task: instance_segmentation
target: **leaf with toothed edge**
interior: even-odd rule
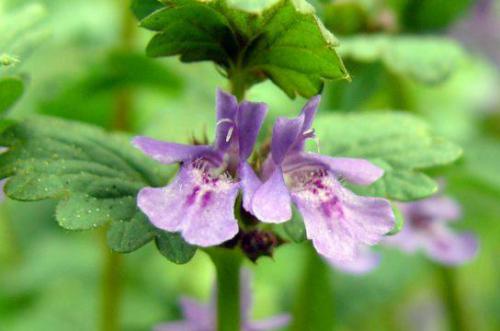
[[[86,230],[108,224],[108,244],[115,251],[125,253],[134,251],[154,239],[164,242],[169,241],[169,246],[163,245],[161,253],[175,263],[186,263],[192,257],[196,248],[185,243],[177,234],[167,233],[153,227],[136,206],[136,195],[141,188],[147,186],[161,186],[166,184],[170,171],[142,154],[131,145],[128,138],[121,135],[107,133],[100,129],[86,125],[54,118],[38,116],[17,122],[13,122],[4,129],[0,136],[0,145],[8,147],[8,151],[0,155],[0,178],[9,177],[5,189],[6,194],[13,199],[23,201],[33,201],[47,199],[59,200],[56,209],[56,219],[63,228],[71,230]]]
[[[157,32],[147,46],[147,54],[154,57],[179,55],[182,62],[212,61],[221,67],[231,79],[247,87],[267,79],[271,80],[289,96],[294,98],[297,94],[306,97],[310,97],[319,93],[325,80],[351,79],[335,49],[338,43],[334,36],[327,30],[315,15],[313,7],[304,0],[268,0],[250,5],[238,0],[229,1],[223,0],[202,1],[198,0],[166,0],[162,9],[154,9],[150,14],[141,20],[141,27]],[[137,17],[142,18],[143,13]]]
[[[460,147],[447,140],[434,136],[426,124],[416,117],[410,114],[393,112],[372,112],[353,114],[332,114],[319,116],[315,122],[315,127],[317,135],[321,141],[322,153],[340,157],[350,157],[367,159],[384,169],[384,176],[372,185],[364,187],[347,184],[355,191],[364,195],[385,197],[395,200],[406,201],[424,198],[433,194],[437,191],[437,183],[423,172],[426,168],[431,168],[448,164],[456,160],[463,154]]]

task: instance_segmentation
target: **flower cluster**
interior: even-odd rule
[[[395,235],[385,237],[381,243],[382,245],[397,248],[406,253],[414,253],[422,250],[428,258],[438,263],[446,265],[458,265],[468,262],[476,256],[479,244],[475,235],[469,232],[457,233],[449,228],[450,223],[461,218],[461,206],[454,200],[448,197],[439,194],[416,202],[398,203],[398,207],[403,215],[405,222],[403,229]],[[365,246],[356,259],[349,262],[341,263],[330,261],[333,267],[343,272],[354,274],[362,274],[373,270],[380,263],[381,255]]]
[[[185,145],[159,141],[144,137],[135,137],[134,145],[153,158],[165,164],[180,163],[179,173],[168,186],[161,188],[143,188],[138,195],[138,205],[156,227],[171,232],[179,232],[188,243],[204,247],[218,245],[235,237],[239,230],[238,222],[235,216],[235,201],[241,190],[243,208],[262,223],[281,223],[292,219],[292,204],[296,205],[304,220],[307,235],[318,252],[327,258],[341,263],[355,259],[364,246],[377,244],[394,226],[394,216],[389,201],[379,198],[357,196],[342,185],[341,179],[359,185],[369,185],[383,176],[383,170],[363,159],[332,157],[304,151],[304,141],[316,137],[312,125],[320,99],[319,96],[312,98],[296,118],[278,118],[273,129],[269,154],[258,169],[254,169],[247,161],[252,152],[267,111],[267,106],[261,103],[243,102],[239,104],[234,96],[218,91],[217,98],[217,125],[214,145]]]

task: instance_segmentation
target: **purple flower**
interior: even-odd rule
[[[0,180],[0,202],[3,202],[5,199],[4,187],[6,183],[7,179],[8,178],[5,178]],[[4,153],[8,150],[6,147],[0,146],[0,154]]]
[[[168,186],[161,188],[146,187],[140,191],[138,197],[138,206],[146,214],[153,225],[168,232],[180,232],[188,243],[205,247],[219,244],[234,237],[238,231],[238,224],[234,214],[234,205],[244,174],[241,169],[248,167],[246,160],[251,154],[260,128],[267,112],[267,106],[262,103],[243,102],[239,104],[234,96],[218,91],[217,96],[217,128],[214,146],[202,145],[186,145],[159,141],[145,137],[136,137],[133,141],[134,145],[153,158],[165,164],[181,163],[180,171],[176,177]],[[246,195],[244,185],[242,194]]]
[[[349,261],[355,259],[361,245],[375,245],[394,226],[394,217],[390,203],[386,199],[357,196],[341,185],[341,178],[358,185],[369,185],[384,175],[382,169],[363,159],[341,158],[334,158],[304,151],[304,141],[315,136],[311,126],[320,99],[318,95],[307,103],[298,117],[292,119],[278,118],[274,127],[271,144],[271,156],[264,162],[262,174],[263,185],[249,167],[244,168],[247,191],[255,193],[244,198],[244,207],[265,223],[281,223],[290,219],[292,215],[291,202],[295,204],[302,215],[305,223],[307,237],[311,239],[316,250],[329,259],[340,261]]]
[[[355,275],[360,275],[368,273],[374,270],[380,264],[381,256],[379,253],[373,251],[367,246],[363,246],[358,250],[358,254],[354,260],[350,261],[338,261],[334,259],[327,259],[327,262],[334,268],[342,272]]]
[[[474,235],[470,233],[456,233],[448,228],[448,223],[455,220],[459,219],[461,215],[460,207],[457,202],[450,198],[443,196],[435,196],[430,198],[410,203],[400,203],[399,207],[405,219],[405,224],[401,232],[391,237],[386,238],[385,243],[399,248],[406,252],[412,253],[421,249],[432,259],[441,263],[452,265],[460,264],[469,261],[476,255],[478,248],[478,244]]]
[[[155,326],[154,331],[216,331],[216,299],[213,294],[209,304],[202,304],[188,298],[181,298],[181,306],[184,319],[183,321],[172,322]],[[248,270],[242,270],[241,275],[240,303],[241,305],[241,322],[243,331],[269,331],[286,326],[290,320],[290,316],[286,314],[278,315],[265,320],[254,322],[250,322],[250,312],[252,305],[252,298],[250,288],[250,276]]]
[[[451,35],[461,41],[473,51],[482,53],[492,60],[498,68],[500,66],[500,50],[498,46],[500,42],[500,36],[498,32],[500,28],[500,17],[498,8],[493,0],[478,0],[470,13],[465,18],[461,20],[450,29]]]

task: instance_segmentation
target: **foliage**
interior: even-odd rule
[[[0,114],[2,114],[7,110],[20,98],[23,93],[24,89],[24,85],[21,79],[13,77],[7,77],[5,78],[0,78]]]
[[[98,227],[109,223],[108,243],[113,250],[120,252],[131,252],[141,247],[152,239],[156,240],[162,253],[176,263],[187,262],[194,253],[178,236],[164,233],[154,228],[137,208],[135,198],[139,189],[147,185],[158,186],[165,184],[168,174],[165,170],[133,148],[125,137],[108,134],[94,127],[47,117],[32,117],[6,127],[2,135],[0,144],[7,147],[8,151],[0,156],[1,177],[10,177],[5,188],[6,194],[13,199],[24,201],[33,201],[47,199],[60,199],[56,209],[56,219],[62,227],[71,230],[85,230]],[[173,249],[175,254],[167,251]]]
[[[430,84],[437,84],[446,80],[457,68],[460,63],[464,58],[464,52],[458,44],[446,38],[433,37],[394,36],[379,34],[375,35],[358,35],[349,38],[345,38],[340,49],[340,54],[344,57],[360,62],[367,63],[381,61],[387,69],[394,73],[421,83]]]
[[[455,161],[461,155],[462,151],[458,146],[446,140],[433,135],[425,123],[409,114],[391,112],[385,113],[349,114],[345,115],[333,114],[319,117],[315,125],[324,152],[334,156],[343,156],[363,158],[368,159],[385,169],[384,177],[367,188],[355,188],[364,194],[383,196],[393,199],[405,201],[418,199],[431,195],[437,191],[437,184],[421,171],[427,168],[439,166]]]
[[[141,26],[157,32],[146,49],[149,56],[166,56],[179,55],[183,62],[211,61],[221,67],[236,86],[233,88],[239,93],[243,89],[263,80],[269,78],[292,98],[297,94],[307,97],[311,97],[321,91],[324,79],[349,79],[348,74],[335,50],[338,43],[334,37],[322,24],[314,14],[313,8],[303,0],[294,0],[266,1],[250,8],[244,1],[222,1],[173,0],[165,2],[165,8],[155,11],[141,21]]]

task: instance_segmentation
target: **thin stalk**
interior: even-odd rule
[[[440,294],[445,310],[449,326],[449,330],[454,331],[467,331],[471,329],[468,326],[467,312],[464,307],[459,293],[457,276],[454,269],[450,267],[439,265],[435,266],[438,281]]]
[[[235,76],[231,77],[230,84],[231,93],[239,100],[237,101],[242,101],[245,97],[247,87],[242,77],[239,77],[242,75],[233,75]]]
[[[237,251],[233,250],[216,248],[211,250],[209,254],[215,266],[216,271],[217,297],[217,331],[236,331],[240,330],[241,320],[240,293],[240,270],[242,262],[242,255]]]
[[[0,206],[0,232],[4,235],[0,235],[0,237],[4,242],[6,248],[5,257],[5,262],[15,265],[21,262],[22,256],[21,251],[15,230],[13,226],[12,221],[10,214],[6,210],[5,202],[2,202],[3,206]]]
[[[294,303],[292,324],[290,330],[297,331],[333,330],[335,322],[335,310],[334,293],[331,281],[331,269],[322,259],[312,247],[307,247],[307,251],[304,265],[302,278],[298,288]]]
[[[116,331],[120,330],[120,317],[122,290],[122,280],[121,273],[123,261],[123,257],[119,254],[115,253],[108,248],[105,228],[99,233],[101,234],[102,260],[101,300],[100,331]],[[113,129],[117,130],[126,131],[130,129],[130,115],[132,107],[132,95],[130,90],[126,89],[117,92],[115,96]],[[129,1],[117,0],[116,4],[121,16],[121,29],[120,36],[117,47],[122,50],[132,50],[136,24],[129,8]]]
[[[118,45],[118,49],[126,51],[129,51],[133,49],[133,43],[135,35],[136,24],[129,7],[129,1],[117,0],[117,6],[121,13],[121,26],[120,37]],[[130,89],[124,89],[116,92],[115,103],[115,113],[113,127],[114,129],[119,130],[126,131],[130,129],[130,116],[132,105],[132,97]]]
[[[119,324],[120,320],[120,307],[122,289],[121,280],[122,258],[120,254],[115,253],[108,248],[106,242],[106,235],[105,231],[102,231],[102,244],[103,260],[102,285],[101,319],[100,330],[105,331],[116,331],[120,330]]]

